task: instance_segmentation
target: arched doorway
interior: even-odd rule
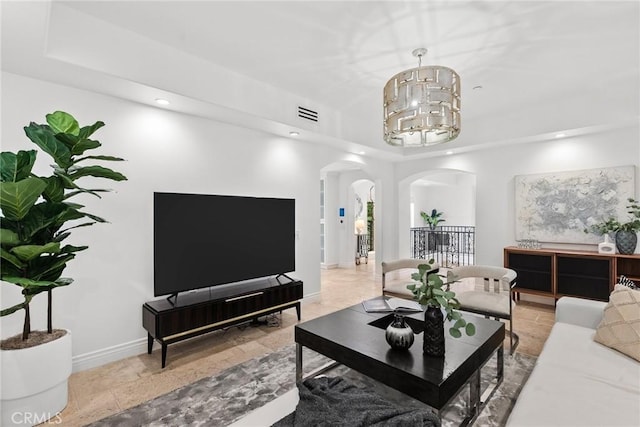
[[[474,264],[475,242],[476,180],[475,174],[460,170],[446,169],[439,170],[425,171],[408,177],[399,183],[399,206],[400,252],[402,256],[420,258],[435,258],[442,266]],[[423,218],[432,216],[436,216],[442,221],[435,227]]]
[[[375,238],[373,244],[376,245],[375,237],[379,235],[379,224],[377,220],[380,216],[380,209],[375,203],[375,179],[365,170],[362,163],[351,161],[337,161],[321,169],[320,180],[321,218],[320,222],[321,242],[321,266],[325,269],[338,267],[349,268],[356,266],[356,258],[358,241],[356,225],[368,236]],[[361,259],[370,264],[371,259],[365,259],[364,255]],[[368,258],[374,256],[367,251]]]

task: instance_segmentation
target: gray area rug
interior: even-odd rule
[[[278,397],[295,387],[295,345],[289,345],[279,350],[232,367],[214,376],[205,378],[137,406],[95,422],[90,426],[225,426]],[[501,426],[505,424],[516,398],[534,366],[536,358],[517,353],[512,356],[505,355],[504,380],[480,415],[475,425],[488,426]],[[342,375],[360,386],[375,389],[379,394],[401,406],[418,407],[423,404],[343,366],[339,366],[326,374],[332,376]],[[468,388],[466,386],[443,415],[443,426],[456,426],[464,418],[465,404]],[[305,348],[304,359],[305,373],[324,365],[328,359]],[[484,367],[482,373],[482,389],[486,388],[488,381],[494,377],[496,364],[493,358]]]

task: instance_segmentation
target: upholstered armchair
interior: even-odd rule
[[[413,293],[406,288],[408,284],[414,283],[414,280],[395,281],[391,281],[387,278],[387,274],[396,271],[411,269],[413,273],[417,272],[418,266],[422,264],[429,264],[427,259],[412,259],[409,258],[390,261],[382,261],[382,296],[391,296],[408,299],[413,299]],[[440,270],[438,264],[433,264],[431,270],[426,274],[436,273]]]
[[[483,315],[487,318],[504,319],[509,321],[510,353],[513,353],[519,342],[519,337],[514,332],[512,309],[513,300],[511,296],[511,289],[516,285],[517,273],[513,270],[502,267],[479,265],[453,267],[449,272],[459,279],[472,278],[480,278],[484,280],[483,289],[475,289],[470,291],[456,292],[456,297],[460,303],[460,310]]]

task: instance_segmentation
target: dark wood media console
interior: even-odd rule
[[[148,353],[151,355],[154,339],[162,345],[162,368],[166,366],[167,345],[229,326],[245,322],[272,313],[295,307],[298,320],[301,320],[300,301],[303,296],[303,282],[296,280],[281,284],[274,278],[269,278],[211,288],[180,294],[172,301],[165,299],[156,300],[145,303],[142,308],[143,327],[148,331]]]

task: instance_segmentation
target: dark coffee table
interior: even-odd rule
[[[468,382],[469,394],[467,417],[462,425],[472,424],[503,378],[503,368],[505,325],[501,322],[465,314],[465,319],[472,321],[476,327],[476,334],[471,337],[464,335],[460,338],[454,338],[448,335],[448,324],[445,324],[446,352],[444,357],[429,357],[422,354],[422,333],[416,334],[413,346],[407,351],[392,350],[385,340],[385,329],[392,321],[393,313],[367,313],[360,304],[308,321],[295,326],[296,358],[296,382],[303,379],[302,348],[306,347],[328,357],[336,362],[308,374],[304,378],[317,375],[336,364],[342,364],[420,401],[437,411],[440,418],[445,408]],[[480,389],[481,369],[491,357],[497,351],[497,374],[491,385],[481,397]],[[406,315],[408,324],[414,329],[421,332],[424,313]]]

